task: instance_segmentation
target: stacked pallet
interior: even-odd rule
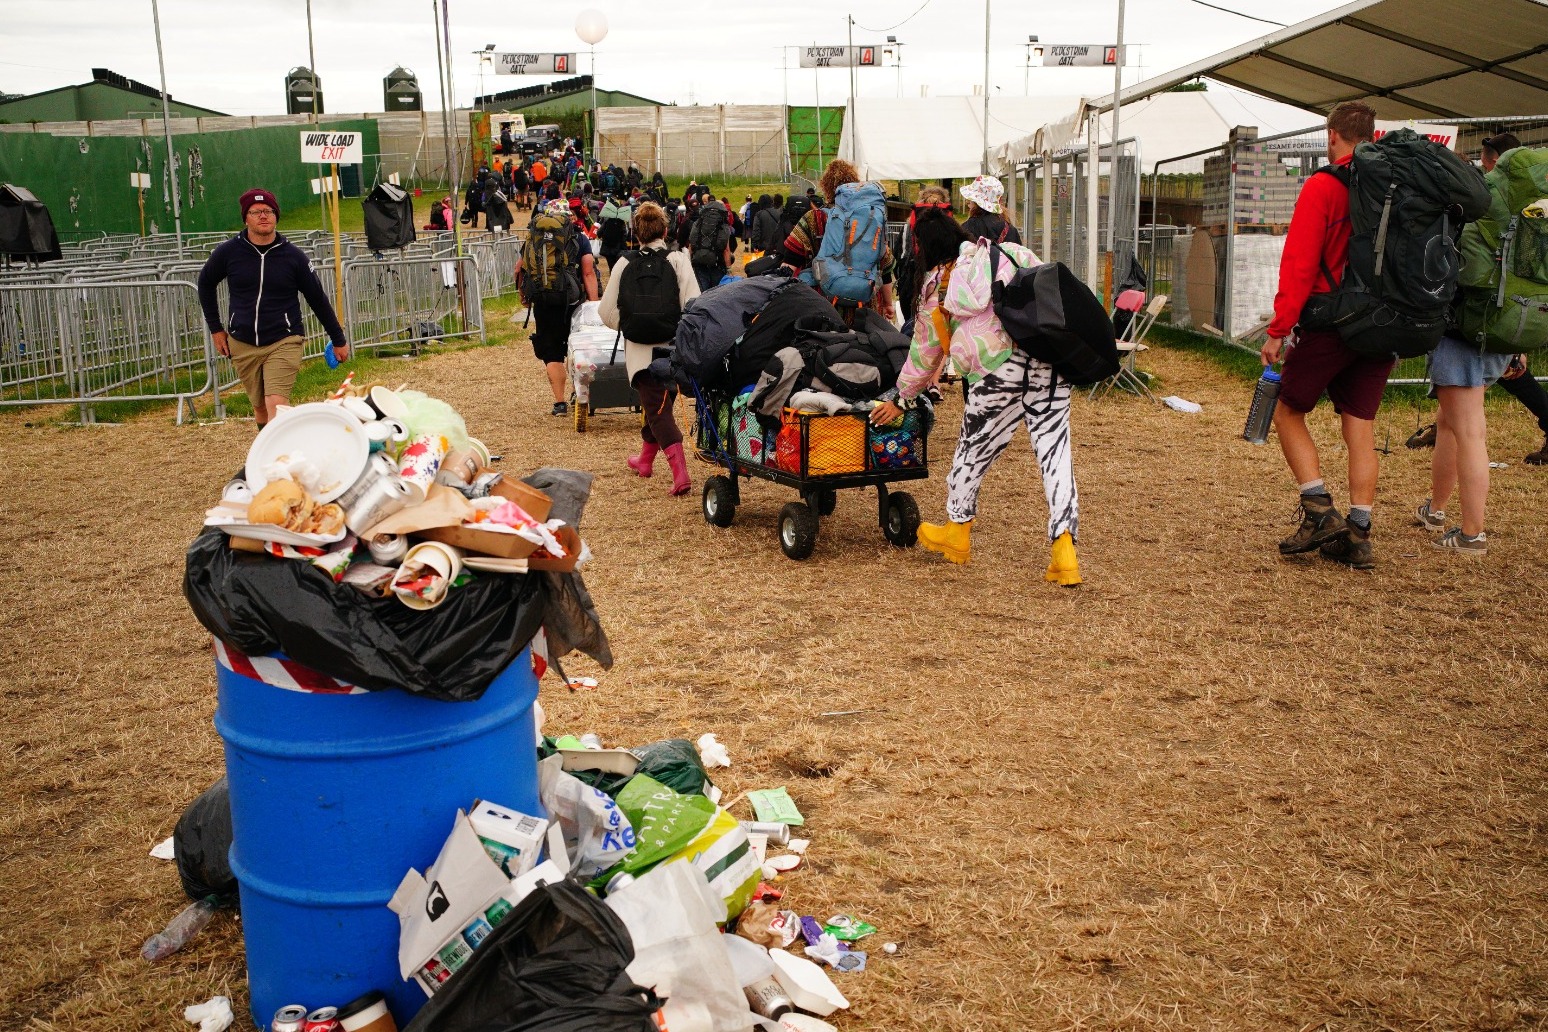
[[[1223,154],[1206,158],[1204,173],[1204,205],[1202,222],[1206,226],[1225,226],[1234,206],[1234,221],[1237,227],[1252,226],[1276,227],[1288,224],[1303,180],[1296,170],[1285,164],[1276,153],[1242,147],[1235,152],[1236,173],[1233,188],[1230,159]]]

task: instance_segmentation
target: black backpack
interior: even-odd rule
[[[689,233],[690,259],[695,266],[713,267],[721,264],[725,249],[730,243],[730,222],[728,210],[717,202],[707,202],[702,205]]]
[[[1100,300],[1062,262],[1047,263],[1030,268],[1018,267],[1009,283],[1000,283],[997,276],[1001,260],[1015,262],[997,243],[990,250],[991,294],[994,312],[1006,333],[1017,347],[1033,358],[1051,365],[1059,377],[1076,387],[1094,384],[1118,373],[1119,362],[1113,325]]]
[[[1350,238],[1345,273],[1332,291],[1311,296],[1303,307],[1299,322],[1307,330],[1335,330],[1354,353],[1373,356],[1415,357],[1433,350],[1444,332],[1460,269],[1457,241],[1462,225],[1486,214],[1490,201],[1483,174],[1445,147],[1403,128],[1374,141],[1359,144],[1348,167],[1329,166],[1317,171],[1335,176],[1349,187]],[[1332,271],[1323,266],[1324,278],[1333,283]]]
[[[669,344],[673,342],[681,315],[679,286],[675,270],[671,267],[666,249],[647,248],[630,254],[621,275],[618,297],[620,317],[619,329],[627,340],[634,343],[652,345]]]
[[[774,246],[782,249],[785,241],[798,223],[810,211],[812,206],[804,195],[793,195],[786,202],[780,214],[778,229],[778,236]]]
[[[611,250],[621,250],[625,243],[627,232],[628,224],[624,219],[617,217],[610,217],[602,221],[599,232],[599,237],[602,247]]]

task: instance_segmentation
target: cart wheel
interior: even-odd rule
[[[820,516],[825,517],[831,516],[835,512],[838,495],[837,491],[832,489],[823,489],[818,494],[818,500],[817,511]]]
[[[918,506],[912,496],[904,492],[896,492],[889,495],[883,531],[886,538],[891,544],[901,547],[913,547],[917,540],[917,532],[920,522]]]
[[[809,506],[801,502],[787,503],[781,510],[778,525],[781,549],[788,558],[795,560],[803,560],[811,555],[816,543],[819,528],[818,519]]]
[[[709,524],[719,527],[729,527],[733,522],[735,513],[734,486],[726,476],[712,476],[705,481],[702,497],[702,509],[704,517]]]
[[[569,405],[572,416],[574,428],[577,433],[584,433],[588,430],[590,412],[588,404],[578,402],[573,392],[569,401]]]

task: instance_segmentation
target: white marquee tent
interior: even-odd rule
[[[852,155],[863,179],[928,180],[947,178],[972,178],[981,172],[984,146],[983,97],[959,96],[906,99],[860,97],[846,114],[837,154],[847,159]],[[1077,96],[992,97],[989,109],[989,140],[991,151],[1067,114],[1081,102]]]

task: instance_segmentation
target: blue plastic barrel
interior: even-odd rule
[[[394,689],[358,694],[318,694],[281,688],[235,671],[217,661],[218,705],[214,723],[224,742],[235,838],[229,860],[239,883],[253,1020],[263,1030],[280,1007],[298,1003],[310,1008],[341,1005],[371,989],[382,989],[401,1028],[427,1000],[420,988],[401,979],[398,966],[399,920],[386,904],[409,867],[423,870],[433,862],[454,824],[456,812],[481,799],[540,815],[532,705],[539,690],[525,649],[476,702],[441,702]]]

